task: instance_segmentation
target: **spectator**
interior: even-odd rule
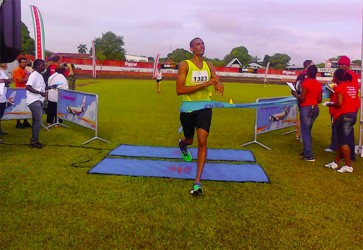
[[[26,72],[27,60],[25,57],[22,57],[18,59],[19,66],[13,71],[13,77],[16,89],[17,88],[25,88],[29,75],[27,71]],[[24,119],[23,123],[19,120],[16,121],[16,128],[21,129],[29,127],[31,127],[31,126],[27,120],[28,119]]]
[[[43,75],[45,83],[47,84],[50,76],[55,73],[55,69],[57,68],[60,63],[60,57],[57,55],[54,56],[49,58],[47,63],[48,65],[46,71]]]
[[[349,57],[345,56],[341,56],[338,61],[338,67],[348,72],[352,77],[352,85],[356,87],[355,88],[359,89],[358,77],[351,69],[350,71],[351,62]],[[354,128],[353,128],[350,133],[347,140],[348,140],[348,144],[350,149],[350,156],[351,160],[355,161],[355,141]],[[360,107],[360,102],[359,97],[356,101],[356,112],[357,114]]]
[[[348,72],[343,69],[337,69],[334,73],[333,81],[338,85],[335,89],[336,94],[336,98],[335,102],[331,103],[326,103],[327,106],[332,107],[338,108],[334,114],[334,123],[336,127],[337,133],[338,148],[336,153],[336,157],[334,161],[324,165],[325,167],[333,169],[337,169],[339,166],[340,159],[344,157],[345,165],[340,168],[337,172],[344,173],[348,172],[349,173],[353,172],[353,168],[351,164],[350,152],[350,148],[348,144],[349,136],[357,119],[356,104],[359,98],[357,85],[352,82],[353,79],[349,72]]]
[[[320,83],[316,80],[317,68],[315,65],[309,65],[306,71],[306,78],[302,84],[302,90],[300,96],[296,91],[292,91],[292,94],[298,99],[300,108],[300,119],[302,140],[304,145],[303,158],[306,161],[312,162],[315,161],[312,150],[312,136],[311,132],[315,120],[319,114],[319,109],[318,104],[322,102],[322,87]]]
[[[7,64],[5,63],[1,63],[0,66],[0,110],[0,136],[6,135],[7,133],[2,130],[1,125],[1,120],[4,114],[4,113],[6,106],[6,100],[7,86],[8,88],[11,82],[11,76],[6,72],[7,66]],[[1,143],[1,139],[0,141]]]
[[[306,71],[308,67],[308,66],[313,65],[313,61],[311,60],[305,60],[303,63],[304,69],[297,77],[295,83],[295,87],[297,94],[299,94],[300,96],[302,89],[302,84],[306,77]],[[301,129],[299,117],[299,110],[297,113],[296,132],[296,140],[301,140]]]
[[[51,88],[48,92],[48,100],[47,117],[47,121],[48,125],[50,125],[57,122],[57,112],[58,92],[57,88],[64,89],[68,89],[68,84],[67,80],[64,75],[65,69],[64,65],[59,65],[56,69],[54,74],[51,75],[48,80],[48,84],[49,88]],[[60,118],[59,120],[60,124],[62,121]],[[53,88],[52,87],[52,86],[56,86],[56,88]]]
[[[46,91],[47,87],[41,74],[45,69],[45,64],[44,60],[36,59],[33,66],[34,70],[29,77],[29,79],[26,85],[26,102],[32,114],[33,123],[32,130],[32,135],[30,141],[30,148],[36,148],[41,149],[43,145],[38,140],[40,130],[42,122],[43,107],[43,103],[46,95]]]
[[[67,78],[69,89],[74,90],[76,89],[76,79],[74,71],[75,67],[73,64],[68,63],[64,64],[65,67],[65,71],[64,76]]]
[[[326,152],[332,152],[336,151],[338,147],[337,140],[337,134],[336,127],[333,121],[333,118],[336,112],[337,112],[337,108],[333,106],[331,106],[329,107],[329,111],[331,118],[331,130],[332,134],[331,135],[331,141],[329,147],[324,150]],[[328,93],[330,101],[330,102],[334,103],[336,100],[336,96],[335,89],[337,85],[334,82],[326,85],[326,89]]]

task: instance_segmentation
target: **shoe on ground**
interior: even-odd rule
[[[29,128],[33,126],[28,122],[26,121],[27,122],[23,122],[22,126],[25,128]]]
[[[40,149],[44,146],[38,141],[31,141],[29,146],[32,148],[35,148]]]
[[[345,165],[338,170],[337,171],[337,172],[342,173],[352,173],[353,171],[353,167],[352,167]]]
[[[0,136],[5,135],[9,134],[8,133],[1,130],[0,131]]]
[[[195,183],[192,188],[190,192],[190,194],[195,195],[193,196],[198,196],[203,194],[203,190],[201,184],[199,183]]]
[[[182,158],[187,162],[191,162],[192,161],[192,157],[190,152],[188,151],[186,147],[182,147],[181,144],[182,140],[180,138],[178,144],[181,154]]]
[[[315,162],[315,158],[313,157],[304,157],[303,159],[306,161],[311,162]]]
[[[18,123],[16,125],[17,130],[18,129],[23,129],[26,128],[22,125],[24,124]]]
[[[333,161],[334,162],[331,162],[327,164],[323,165],[326,167],[332,169],[337,169],[339,167],[338,164]]]
[[[326,152],[333,152],[335,151],[330,148],[327,148],[323,150]]]

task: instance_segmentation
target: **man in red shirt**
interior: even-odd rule
[[[343,69],[344,70],[349,73],[352,77],[352,80],[351,84],[358,90],[359,90],[358,77],[351,69],[350,71],[351,62],[350,58],[346,56],[341,56],[338,61],[337,63],[339,68]],[[348,137],[348,143],[350,150],[350,156],[351,160],[355,161],[355,144],[354,127],[351,131],[351,132]],[[360,107],[360,100],[358,97],[356,100],[356,111],[357,113]]]
[[[23,57],[22,57],[18,59],[19,66],[13,71],[13,77],[16,89],[17,88],[25,88],[28,80],[29,75],[27,71],[26,70],[27,63],[27,59]],[[30,127],[32,126],[29,123],[25,118],[23,123],[22,124],[20,120],[17,120],[16,124],[16,128],[21,128],[19,129]]]
[[[54,56],[49,58],[47,64],[48,64],[46,72],[43,74],[44,80],[46,85],[48,85],[48,80],[51,75],[54,74],[56,69],[60,63],[60,57],[57,55]]]

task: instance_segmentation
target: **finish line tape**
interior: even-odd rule
[[[182,102],[180,109],[180,112],[190,112],[203,109],[206,108],[249,108],[270,107],[278,107],[290,105],[297,103],[297,101],[295,97],[288,97],[277,100],[271,101],[265,101],[250,103],[240,103],[232,104],[224,102],[210,101],[204,101]]]

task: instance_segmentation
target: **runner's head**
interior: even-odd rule
[[[203,56],[205,51],[205,47],[204,43],[202,39],[198,37],[196,37],[190,41],[190,49],[194,55],[201,56]]]

